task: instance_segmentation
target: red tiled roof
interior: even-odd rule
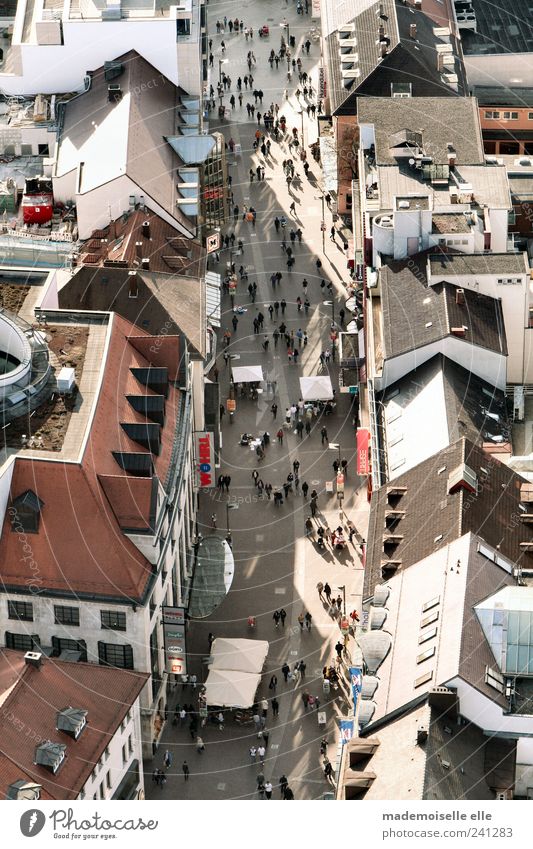
[[[16,457],[11,485],[11,497],[15,498],[29,488],[44,502],[38,532],[30,535],[32,560],[23,560],[19,535],[12,531],[9,516],[6,512],[0,543],[0,578],[5,586],[27,587],[37,582],[41,589],[69,591],[75,594],[103,595],[128,601],[141,599],[153,568],[121,529],[150,530],[152,523],[154,477],[136,477],[124,470],[113,456],[114,451],[150,456],[150,451],[129,437],[121,423],[147,423],[147,419],[131,407],[126,395],[151,396],[157,394],[134,377],[130,368],[148,368],[151,362],[136,349],[154,347],[158,364],[168,364],[171,371],[176,339],[171,336],[156,340],[118,315],[114,315],[102,383],[86,447],[81,464]],[[179,390],[169,383],[165,407],[165,421],[160,432],[160,454],[151,454],[155,476],[165,485],[171,459],[179,401]]]
[[[10,783],[20,778],[28,778],[43,786],[42,798],[69,799],[76,798],[103,752],[143,688],[149,676],[144,673],[103,667],[96,664],[66,662],[44,658],[39,669],[24,663],[21,652],[2,649],[0,653],[0,679],[16,668],[18,682],[3,703],[0,719],[0,798],[4,797]],[[35,748],[39,740],[49,740],[66,744],[66,758],[55,776],[45,768],[34,764]],[[87,710],[87,724],[77,740],[56,729],[57,712],[68,706]],[[17,722],[8,720],[12,714]]]
[[[94,231],[90,239],[83,244],[81,250],[81,264],[102,264],[106,261],[114,263],[123,263],[130,269],[141,266],[141,259],[149,259],[149,271],[171,274],[176,269],[180,269],[180,275],[188,277],[202,277],[204,270],[206,253],[199,241],[176,235],[176,229],[150,210],[136,209],[125,218],[121,217],[112,222],[105,230]],[[143,222],[149,222],[150,237],[143,235]]]

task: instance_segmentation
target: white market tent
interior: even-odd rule
[[[261,675],[227,670],[211,670],[205,685],[206,704],[223,707],[248,709],[254,702],[255,695],[261,679]]]
[[[220,669],[256,673],[261,672],[268,652],[269,645],[267,641],[243,639],[232,639],[216,638],[211,649],[212,662],[209,669]]]
[[[225,707],[248,708],[253,704],[256,692],[261,680],[261,673],[268,651],[269,645],[267,641],[261,641],[242,639],[231,639],[217,638],[213,643],[211,653],[212,657],[210,670],[205,686],[206,704]]]
[[[323,401],[332,400],[334,396],[331,380],[328,375],[316,375],[314,376],[304,377],[300,378],[300,386],[301,398],[305,401]]]
[[[262,366],[258,365],[256,366],[243,366],[233,367],[232,371],[233,377],[233,381],[236,383],[242,383],[263,382],[263,370]]]

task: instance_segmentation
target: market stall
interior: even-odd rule
[[[305,402],[314,401],[328,401],[333,399],[334,395],[331,380],[328,375],[317,375],[300,378],[300,387],[301,397]]]
[[[262,366],[258,365],[253,365],[251,366],[243,366],[233,367],[232,370],[233,381],[235,384],[240,383],[260,383],[264,379]]]
[[[254,703],[256,692],[261,680],[261,673],[268,651],[269,645],[267,641],[217,638],[213,643],[211,651],[210,670],[205,685],[205,694],[206,704],[219,707],[248,708]]]

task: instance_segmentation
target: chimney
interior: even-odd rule
[[[388,46],[387,42],[382,40],[381,42],[380,40],[380,54],[381,58],[385,57],[387,54]]]
[[[412,23],[411,25],[410,23],[410,36],[412,39],[416,39],[417,35],[417,25],[416,23]]]
[[[29,651],[24,654],[25,665],[32,666],[38,669],[40,669],[42,662],[42,653],[33,651]]]
[[[414,5],[415,9],[417,9],[421,10],[422,8],[422,0],[414,0]]]
[[[382,41],[384,40],[385,32],[384,26],[385,25],[381,24],[379,26],[379,40]]]
[[[141,261],[141,265],[144,270],[149,270],[150,266],[150,262],[149,258],[145,258],[143,257]]]
[[[448,164],[450,168],[455,167],[456,157],[456,151],[452,143],[447,143],[447,152]]]
[[[142,258],[142,243],[141,241],[137,241],[135,242],[136,254],[137,258],[140,259]]]
[[[150,222],[148,221],[143,221],[142,226],[142,236],[147,239],[150,239]]]
[[[456,291],[456,304],[459,305],[463,305],[465,304],[465,300],[464,289],[462,288],[457,288]]]
[[[444,54],[438,52],[437,57],[437,69],[439,72],[443,72],[444,68]]]
[[[135,298],[138,294],[138,284],[136,271],[129,271],[128,276],[128,291],[129,297]]]

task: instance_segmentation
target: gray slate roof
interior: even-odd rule
[[[447,282],[428,287],[426,273],[426,254],[421,254],[404,261],[391,263],[380,270],[381,294],[381,304],[383,316],[383,357],[388,359],[443,339],[451,334],[451,328],[466,326],[467,330],[462,338],[466,343],[506,355],[507,349],[501,302],[489,296],[465,288],[463,305],[456,304],[456,286]]]
[[[433,254],[429,255],[430,271],[431,277],[472,275],[495,274],[502,274],[513,275],[529,273],[529,266],[526,253],[516,253],[461,254],[457,253]]]
[[[421,139],[424,152],[433,158],[434,164],[448,164],[447,144],[452,143],[456,151],[456,163],[472,165],[485,162],[476,100],[472,98],[454,98],[444,101],[439,97],[424,97],[392,99],[384,106],[382,98],[376,97],[360,98],[358,106],[358,124],[374,124],[375,132],[377,165],[394,165],[398,162],[391,147],[399,142],[400,135],[407,131],[414,140]]]

